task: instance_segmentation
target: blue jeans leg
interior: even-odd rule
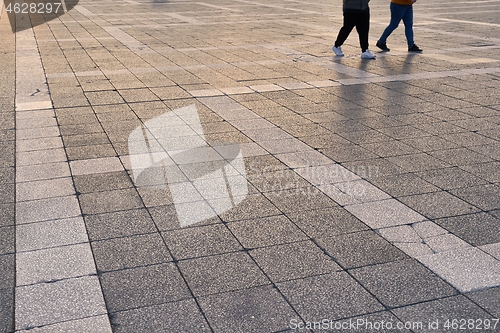
[[[409,7],[405,12],[404,16],[403,17],[403,21],[405,28],[405,34],[407,41],[409,47],[410,47],[414,44],[413,23],[413,7],[411,6],[406,6]]]
[[[390,35],[398,26],[400,22],[403,18],[407,12],[408,8],[412,9],[412,6],[400,5],[391,2],[390,4],[391,18],[390,22],[386,29],[384,31],[382,35],[379,39],[379,42],[385,43],[387,39]]]

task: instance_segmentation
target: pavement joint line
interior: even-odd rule
[[[22,331],[30,328],[56,324],[62,321],[78,320],[84,317],[93,317],[107,314],[102,291],[97,276],[97,272],[88,237],[85,230],[85,241],[75,245],[60,245],[51,249],[34,249],[29,252],[21,252],[16,255],[15,330]],[[23,117],[28,113],[24,110],[52,110],[51,114],[55,118],[55,113],[52,108],[52,104],[33,29],[27,19],[23,22],[30,25],[29,29],[16,32],[16,53],[23,54],[23,58],[28,60],[32,66],[19,66],[19,58],[16,58],[16,113]],[[70,193],[64,193],[62,198],[45,192],[41,197],[27,197],[30,201],[18,201],[22,198],[16,197],[16,244],[24,244],[29,236],[20,225],[27,222],[39,222],[42,228],[51,228],[49,221],[65,217],[82,217],[71,179]],[[101,323],[99,329],[105,332],[112,332],[109,320]],[[41,180],[33,182],[15,184],[16,186],[45,183],[50,185],[53,180]],[[46,304],[47,293],[60,296],[52,304]],[[41,117],[41,124],[30,123],[32,129],[46,130]],[[85,229],[84,222],[81,218],[76,226],[80,232]],[[60,205],[53,205],[52,210],[43,203],[58,202]],[[43,232],[36,234],[38,241],[43,243]],[[66,212],[60,212],[62,204],[68,210],[68,204],[73,206]],[[73,269],[67,272],[65,264],[73,263]],[[25,153],[16,151],[16,161]],[[19,146],[19,138],[16,134],[16,146]],[[67,290],[68,284],[72,285],[70,294]],[[34,89],[41,93],[33,94]],[[30,168],[28,164],[24,169],[25,171]],[[16,132],[23,131],[19,127]],[[36,257],[42,260],[32,260]],[[55,280],[59,282],[46,283]]]
[[[392,244],[410,256],[421,262],[436,274],[462,292],[470,292],[500,286],[500,260],[486,252],[467,243],[449,232],[436,236],[436,230],[444,230],[435,223],[393,198],[370,183],[363,180],[354,173],[332,160],[330,165],[316,165],[314,159],[330,159],[310,147],[305,145],[298,138],[287,139],[288,143],[286,148],[280,151],[280,147],[270,149],[265,140],[254,136],[254,141],[294,171],[367,225]],[[221,97],[201,97],[197,99],[232,125],[245,132],[241,124],[228,117],[226,110],[244,108],[246,113],[254,119],[264,119],[239,103],[226,96]],[[302,167],[297,166],[296,162],[291,163],[287,156],[299,153],[311,154]],[[288,137],[288,133],[272,123],[268,129]],[[408,244],[404,239],[417,239]],[[434,241],[437,236],[441,236],[439,242]],[[472,272],[468,267],[474,267]]]

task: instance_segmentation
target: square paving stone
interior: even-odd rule
[[[15,205],[14,203],[3,203],[1,204],[0,205],[0,227],[11,226],[15,225],[15,213],[14,209]]]
[[[315,209],[333,207],[338,207],[338,204],[336,203],[316,188],[312,186],[275,192],[271,192],[265,193],[265,196],[279,209],[286,214],[287,213]]]
[[[408,172],[415,172],[449,167],[450,165],[430,155],[423,153],[419,154],[413,154],[387,158],[388,161],[402,168]]]
[[[128,175],[125,171],[120,172],[113,172],[103,173],[88,175],[78,175],[73,177],[75,185],[77,191],[81,193],[89,193],[94,192],[107,191],[119,189],[132,188],[133,185]]]
[[[13,289],[15,285],[14,286],[15,276],[15,254],[5,254],[0,256],[0,289]]]
[[[355,330],[356,333],[368,333],[377,332],[392,333],[396,331],[399,332],[408,333],[413,332],[409,329],[405,329],[405,323],[389,311],[384,311],[382,312],[378,312],[371,314],[355,317],[338,321],[333,324],[333,327],[342,329],[342,326],[335,326],[338,325],[344,325],[344,329]],[[411,324],[413,328],[417,329],[420,327],[417,323],[414,327],[412,322]]]
[[[173,260],[172,259],[160,235],[155,234],[139,235],[93,242],[92,247],[98,271],[105,271],[116,270],[141,266],[145,266],[163,263]]]
[[[185,226],[181,225],[174,203],[173,204],[155,207],[149,207],[148,210],[152,217],[154,222],[160,231],[166,231],[179,229],[185,227],[195,227],[203,225],[209,225],[214,224],[221,223],[219,216],[215,216],[199,222]],[[196,214],[201,212],[193,210],[194,217],[197,217]],[[192,202],[185,205],[191,207],[192,207]],[[208,205],[204,201],[200,203],[206,205]],[[204,209],[206,206],[199,205]],[[181,208],[186,209],[182,205]]]
[[[2,332],[9,333],[14,332],[13,325],[14,301],[14,289],[8,288],[10,289],[0,289],[0,331]]]
[[[180,300],[190,298],[190,293],[175,264],[171,263],[164,263],[164,264],[135,268],[103,273],[100,279],[108,311],[113,312],[161,304]]]
[[[457,148],[453,149],[442,150],[431,152],[429,154],[451,165],[459,166],[483,162],[489,162],[493,160],[484,155],[473,151],[469,149],[465,148]]]
[[[477,246],[500,242],[500,220],[486,213],[477,213],[475,214],[471,214],[435,220],[434,222],[472,245]]]
[[[468,203],[444,191],[440,191],[425,194],[402,197],[399,198],[402,202],[421,214],[430,219],[434,219],[471,213],[478,212],[479,209]]]
[[[326,274],[341,270],[341,268],[316,245],[309,240],[304,242],[300,242],[257,249],[250,251],[251,256],[252,256],[270,279],[274,282],[286,281],[315,275]]]
[[[185,300],[129,310],[110,314],[113,331],[116,333],[161,332],[193,332],[191,333],[211,332],[210,328],[193,299]]]
[[[460,198],[482,209],[487,211],[496,209],[500,209],[500,186],[492,184],[486,184],[488,185],[483,185],[452,190],[450,192]]]
[[[280,215],[281,211],[276,208],[264,195],[260,194],[250,194],[240,203],[237,206],[230,210],[221,214],[220,215],[221,219],[228,222],[242,220],[258,218],[270,216]]]
[[[392,196],[397,197],[410,195],[427,193],[432,192],[439,190],[439,188],[426,181],[412,173],[402,174],[375,178],[370,181],[377,186],[382,190]]]
[[[248,220],[235,222],[228,224],[229,228],[242,245],[247,248],[255,248],[298,241],[307,239],[307,237],[297,226],[284,216],[272,216],[274,217],[258,218]]]
[[[457,323],[457,331],[475,332],[477,326],[484,330],[484,325],[476,326],[476,319],[492,319],[491,316],[475,304],[462,295],[432,301],[400,308],[392,310],[394,314],[404,322],[422,323],[422,329],[414,330],[420,332],[438,332],[453,331],[451,327],[454,319]],[[472,328],[468,327],[469,320],[473,320],[473,324]],[[448,328],[444,325],[448,322]]]
[[[79,196],[82,212],[85,214],[94,214],[118,211],[144,207],[138,194],[135,189],[120,189],[122,190],[105,191],[86,194],[83,194]]]
[[[270,282],[261,271],[251,258],[245,252],[239,252],[194,259],[180,261],[178,265],[195,297],[248,288],[261,285],[269,284]]]
[[[203,311],[215,332],[278,332],[287,331],[290,320],[298,317],[296,313],[279,293],[276,289],[270,286],[262,286],[243,290],[202,297],[198,300]]]
[[[472,300],[477,304],[497,318],[500,318],[500,287],[496,287],[476,292],[465,295]]]
[[[383,306],[360,285],[345,272],[337,272],[329,274],[311,277],[276,284],[278,288],[303,319],[307,322],[320,321],[326,319],[336,320],[383,310]]]
[[[432,170],[418,173],[416,175],[444,190],[448,190],[458,188],[468,187],[476,185],[485,184],[486,182],[480,178],[475,176],[460,169],[455,167],[452,168],[448,168]]]
[[[482,163],[472,164],[459,167],[464,170],[488,181],[496,183],[500,182],[500,174],[498,171],[500,167],[500,162],[494,161],[495,162]]]
[[[90,240],[93,241],[112,238],[119,237],[156,232],[157,230],[153,221],[145,209],[138,209],[136,210],[129,210],[93,215],[85,215],[84,217]]]
[[[456,294],[456,290],[432,272],[414,260],[409,259],[356,269],[351,271],[351,274],[368,290],[372,293],[386,306],[392,308],[422,302]]]
[[[15,253],[15,227],[11,226],[13,227],[0,227],[0,255],[12,253]]]
[[[399,260],[408,258],[408,256],[371,230],[369,231],[364,231],[324,238],[318,241],[319,245],[342,266],[347,269]]]
[[[241,246],[225,225],[219,224],[216,225],[202,226],[165,232],[162,235],[168,247],[172,252],[173,255],[177,260],[189,258],[193,258],[242,250]]]

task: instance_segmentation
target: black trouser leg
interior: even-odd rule
[[[356,27],[359,36],[360,46],[363,52],[364,52],[368,49],[369,45],[368,38],[369,40],[369,32],[370,12],[368,11],[359,14],[359,18]]]
[[[337,47],[343,45],[343,44],[348,37],[354,27],[356,26],[357,18],[356,19],[357,14],[355,13],[348,13],[344,12],[343,15],[344,23],[343,21],[343,26],[340,30],[334,45]]]

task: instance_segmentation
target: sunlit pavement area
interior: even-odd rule
[[[334,57],[331,47],[342,22],[341,1],[217,0],[188,1],[83,0],[64,3],[67,13],[56,18],[53,14],[9,15],[3,2],[0,28],[0,332],[58,332],[321,332],[326,331],[379,332],[500,332],[500,68],[500,1],[419,1],[414,5],[415,39],[423,54],[408,53],[402,24],[388,39],[389,52],[381,53],[374,45],[390,19],[389,0],[371,0],[370,48],[377,60],[362,60],[355,30],[343,47],[345,57]]]

